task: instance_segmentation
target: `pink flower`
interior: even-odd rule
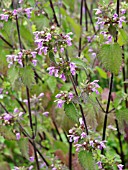
[[[118,16],[119,15],[115,13],[113,16],[113,20],[117,20]]]
[[[48,47],[44,47],[42,48],[44,55],[47,55],[47,51]]]
[[[46,69],[48,70],[50,75],[52,76],[55,71],[55,67],[50,67]]]
[[[33,8],[27,8],[26,7],[25,12],[27,16],[29,20],[31,16],[32,11],[31,13],[32,9]]]
[[[82,132],[81,135],[81,139],[85,138],[87,135],[85,132]]]
[[[76,69],[75,71],[76,66],[75,63],[71,62],[69,66],[70,66],[70,70],[72,75],[75,75],[76,73]]]
[[[16,133],[16,139],[19,140],[20,140],[20,133]]]
[[[63,72],[59,77],[60,78],[64,81],[66,81],[66,78]]]
[[[91,139],[91,141],[89,141],[90,146],[94,147],[94,143]]]
[[[34,162],[34,157],[32,156],[29,158],[30,162]]]
[[[95,164],[97,164],[99,169],[102,169],[102,165],[101,161],[99,161]]]
[[[127,17],[123,16],[121,17],[120,17],[118,22],[119,24],[119,28],[122,28],[122,23],[125,22],[125,18]]]
[[[42,98],[44,95],[44,93],[40,93],[38,97],[38,98]]]
[[[5,14],[0,14],[1,20],[3,20],[7,22],[9,17],[9,15]]]
[[[34,52],[31,52],[33,58],[37,58],[36,57],[37,52],[33,51]]]
[[[63,95],[62,94],[58,94],[54,97],[59,98]]]
[[[19,113],[19,109],[17,108],[15,108],[14,111],[14,113]]]
[[[8,121],[13,118],[12,117],[11,115],[6,113],[3,118],[5,118],[3,119]]]
[[[69,92],[68,97],[71,101],[74,96],[73,93]]]
[[[50,112],[44,112],[43,115],[47,117],[48,117],[49,113]]]
[[[61,46],[60,52],[63,53],[64,52],[64,48],[62,47]]]
[[[126,13],[126,9],[121,9],[121,14],[125,14]]]
[[[59,99],[57,102],[57,106],[58,108],[62,108],[62,107],[65,102],[64,100]]]
[[[33,65],[36,66],[37,64],[37,60],[32,60]]]
[[[101,141],[99,146],[97,147],[101,150],[103,149],[101,148],[106,148],[105,144],[103,144],[107,141]]]
[[[97,10],[95,14],[96,15],[98,15],[102,13],[103,12],[99,9],[95,9]]]
[[[78,141],[80,137],[78,136],[74,136],[73,141],[74,139],[74,143],[78,143]]]
[[[119,170],[123,170],[123,166],[125,165],[120,164],[118,165],[117,166]]]
[[[23,1],[24,0],[19,0],[19,3],[22,3]]]
[[[92,89],[90,89],[94,92],[96,92],[96,94],[99,94],[98,90],[96,89],[100,87],[97,82],[100,80],[94,80],[94,81],[89,84],[92,85]]]
[[[32,170],[34,167],[32,164],[28,169],[28,170]]]
[[[84,126],[84,122],[82,118],[79,118],[79,122],[81,126]]]
[[[13,13],[14,16],[17,15],[17,10],[15,9],[14,8]]]
[[[47,41],[51,40],[51,35],[52,34],[48,33],[47,34],[45,41]]]

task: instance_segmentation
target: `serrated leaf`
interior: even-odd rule
[[[17,141],[21,154],[27,159],[29,160],[29,143],[28,138],[21,138],[21,139]]]
[[[82,150],[81,152],[80,150],[78,157],[79,161],[82,166],[84,170],[95,170],[96,169],[96,165],[93,159],[92,153],[87,151]]]
[[[128,120],[128,109],[123,109],[116,112],[116,117],[119,123],[119,125],[121,130],[124,130],[124,122],[126,122],[127,124]]]
[[[113,43],[115,44],[106,44],[102,45],[99,51],[98,57],[102,63],[105,68],[113,73],[117,75],[119,71],[120,67],[122,63],[122,51],[120,47],[117,43]]]
[[[3,4],[4,4],[6,8],[9,8],[12,2],[11,0],[3,0]]]
[[[23,84],[26,86],[31,87],[33,83],[35,83],[34,75],[34,71],[33,70],[30,66],[26,66],[26,67],[20,69],[20,75],[22,79]]]
[[[8,128],[5,126],[0,125],[0,135],[4,137],[5,139],[10,140],[16,140],[16,138],[12,131]]]
[[[117,41],[120,46],[122,46],[128,42],[128,36],[126,32],[122,29],[119,29],[118,41]]]
[[[13,87],[15,83],[15,82],[18,78],[19,74],[19,69],[17,67],[13,66],[10,68],[9,67],[8,73],[8,77],[12,85]]]
[[[64,109],[65,113],[69,118],[70,119],[76,123],[78,123],[79,115],[77,110],[74,104],[72,103],[68,103],[70,104],[65,103],[64,105]]]
[[[48,78],[47,82],[48,86],[50,89],[52,93],[54,93],[57,83],[57,81],[55,77],[52,76]]]
[[[86,68],[86,64],[82,59],[78,58],[73,58],[72,57],[71,62],[73,62],[78,66],[82,66],[80,67]]]

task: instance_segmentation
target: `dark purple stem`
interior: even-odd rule
[[[109,109],[111,98],[112,89],[113,81],[113,73],[112,73],[109,87],[109,92],[107,105],[106,109],[104,122],[103,131],[102,141],[104,141],[106,136],[107,120],[108,114],[109,113]],[[101,154],[103,154],[104,150],[102,147]]]
[[[54,20],[58,27],[60,27],[59,23],[58,22],[57,18],[54,7],[52,1],[53,0],[49,0],[51,8],[53,12]]]
[[[7,41],[2,35],[0,35],[0,39],[1,39],[9,46],[13,49],[14,49],[14,46]]]
[[[79,40],[79,46],[78,57],[80,57],[81,53],[81,49],[82,35],[82,26],[83,12],[83,0],[81,0],[81,4],[80,13],[80,20],[81,32]]]

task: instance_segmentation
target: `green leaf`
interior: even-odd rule
[[[78,58],[73,58],[72,57],[71,62],[73,62],[78,66],[80,66],[86,69],[87,65],[86,67],[86,64],[82,59]]]
[[[9,8],[12,2],[11,0],[4,0],[3,3],[7,9],[8,8]]]
[[[124,127],[124,122],[128,122],[128,109],[123,109],[116,112],[116,117],[119,123],[120,129],[122,129],[123,131]]]
[[[56,89],[57,81],[55,77],[51,76],[50,76],[47,81],[48,86],[52,93],[54,93],[55,89]]]
[[[19,147],[21,153],[25,158],[29,160],[29,143],[28,138],[21,138],[21,139],[17,141],[17,143]]]
[[[15,83],[18,78],[19,74],[19,69],[17,67],[13,66],[10,68],[9,67],[8,73],[8,77],[12,85],[13,87]]]
[[[49,57],[51,61],[51,62],[56,63],[54,54],[52,53],[54,52],[49,52]]]
[[[80,150],[78,157],[79,161],[82,166],[84,170],[95,170],[96,169],[96,165],[93,159],[92,153],[87,151],[82,150],[81,152]]]
[[[8,162],[1,161],[0,164],[0,170],[10,170],[10,166]]]
[[[22,80],[23,84],[26,86],[31,87],[32,84],[35,83],[34,75],[34,71],[33,70],[30,66],[26,66],[26,67],[20,69],[20,73]]]
[[[62,150],[64,154],[68,153],[68,145],[67,147],[66,143],[59,141],[54,141],[54,147],[56,150],[61,149]]]
[[[118,41],[117,41],[120,46],[121,46],[125,45],[128,41],[128,36],[126,32],[122,29],[119,29],[119,32]]]
[[[5,139],[10,140],[16,140],[16,138],[12,131],[10,131],[12,130],[8,128],[8,127],[0,125],[0,135],[4,137]]]
[[[69,23],[71,26],[71,27],[77,36],[77,38],[79,38],[81,33],[81,29],[80,25],[76,23],[74,19],[68,16],[66,18]]]
[[[115,44],[106,44],[102,45],[99,51],[98,57],[102,63],[105,68],[113,73],[117,75],[119,71],[120,67],[122,63],[122,51],[120,47],[117,43],[113,43]]]
[[[104,70],[97,66],[95,67],[97,68],[95,68],[98,72],[100,76],[101,77],[105,79],[107,79],[107,74]]]
[[[116,27],[111,24],[110,25],[108,29],[109,33],[115,38],[117,33]]]
[[[72,103],[68,103],[70,104],[65,103],[64,106],[65,113],[69,118],[70,119],[76,123],[78,123],[79,115],[77,110],[74,104]]]

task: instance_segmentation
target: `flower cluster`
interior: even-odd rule
[[[64,91],[61,92],[55,96],[55,97],[58,99],[54,101],[57,102],[57,106],[58,108],[62,108],[63,104],[66,102],[70,102],[73,98],[74,96],[72,92],[66,93],[68,92],[62,92]]]
[[[35,104],[39,103],[39,102],[42,98],[44,95],[44,93],[40,93],[38,96],[34,95],[30,98],[31,106],[33,106],[34,105],[35,107]],[[29,100],[25,99],[22,101],[27,105],[28,105],[28,101]]]
[[[104,156],[103,155],[99,156],[99,151],[103,149],[106,149],[106,145],[107,141],[102,141],[101,138],[98,133],[94,132],[89,128],[89,135],[86,134],[85,129],[84,123],[82,118],[79,118],[79,125],[80,126],[76,125],[71,129],[70,128],[68,136],[69,138],[69,142],[73,142],[74,147],[76,148],[76,152],[81,152],[83,150],[87,150],[85,151],[91,152],[97,165],[98,165],[98,169],[103,169],[107,167],[109,168],[114,165],[116,165],[117,166],[119,170],[121,170],[123,169],[123,165],[118,163],[121,161],[117,161],[116,156],[115,154],[114,157],[111,158],[111,162],[110,159],[110,157]]]
[[[31,7],[29,8],[24,8],[26,9],[20,8],[15,9],[12,11],[10,11],[3,9],[3,14],[0,14],[0,20],[6,21],[7,22],[9,18],[10,18],[10,19],[15,17],[17,14],[18,18],[21,14],[27,16],[28,19],[30,19],[32,11],[33,10],[35,10]]]
[[[74,142],[74,146],[75,146],[77,152],[81,150],[81,149],[86,150],[87,150],[91,151],[92,149],[96,150],[94,149],[98,149],[102,150],[102,148],[106,148],[105,143],[107,142],[105,141],[101,141],[98,139],[92,139],[89,135],[88,137],[84,131],[83,125],[83,121],[81,117],[79,120],[80,124],[79,131],[78,128],[74,127],[73,128],[69,130],[69,136],[68,134],[69,140],[70,142]]]
[[[37,64],[36,56],[37,52],[29,50],[23,50],[20,52],[18,52],[18,54],[7,55],[6,58],[7,56],[8,67],[9,69],[12,65],[17,64],[21,66],[19,67],[23,67],[23,62],[24,64],[25,57],[29,58],[29,60],[35,67]]]
[[[39,55],[42,55],[42,53],[45,55],[47,55],[48,52],[52,50],[53,50],[54,53],[57,53],[58,50],[59,52],[63,53],[65,47],[67,46],[71,46],[72,44],[71,42],[72,40],[70,36],[71,35],[73,34],[71,32],[65,35],[61,33],[59,33],[59,31],[54,27],[56,26],[52,26],[50,30],[48,29],[44,31],[38,31],[34,32],[35,40],[34,40],[36,45],[37,45],[36,51],[37,51]]]
[[[85,91],[88,95],[92,92],[96,92],[94,93],[99,94],[98,88],[100,88],[100,86],[98,84],[99,80],[93,80],[95,81],[85,84],[87,85],[82,84],[82,92],[84,93]]]
[[[125,18],[127,18],[123,15],[126,13],[126,9],[120,9],[119,14],[120,12],[120,18],[117,13],[115,13],[114,5],[115,4],[111,3],[109,4],[109,8],[107,8],[103,6],[99,6],[99,7],[100,8],[96,9],[96,13],[95,13],[97,17],[97,23],[95,24],[100,25],[101,30],[102,29],[107,25],[109,26],[111,23],[114,27],[116,25],[120,27],[118,28],[122,28],[122,23],[125,22]],[[111,5],[111,9],[110,11],[110,7]]]
[[[54,74],[55,77],[59,77],[60,78],[64,81],[66,81],[66,77],[65,74],[69,72],[70,69],[71,74],[74,75],[76,74],[76,67],[75,63],[71,62],[64,62],[66,63],[62,62],[64,63],[59,63],[58,67],[57,65],[55,66],[48,67],[47,70],[48,70],[50,75],[53,76]]]

